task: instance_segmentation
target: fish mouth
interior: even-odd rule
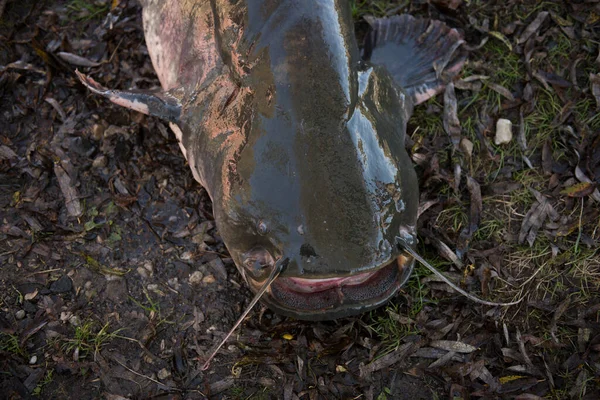
[[[278,313],[299,319],[315,321],[333,319],[355,315],[376,308],[384,303],[397,292],[399,288],[405,284],[411,274],[414,264],[414,259],[406,255],[401,255],[378,268],[365,272],[348,276],[319,279],[315,279],[295,277],[278,277],[270,286],[261,301]],[[256,285],[260,286],[259,282],[254,281],[252,286]]]

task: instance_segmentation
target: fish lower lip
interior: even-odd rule
[[[302,293],[313,293],[340,287],[347,286],[359,285],[365,282],[375,275],[380,270],[376,270],[347,277],[341,277],[318,279],[296,278],[298,277],[281,278],[280,280],[285,283],[286,287],[291,290]]]
[[[395,294],[400,287],[406,282],[413,266],[413,259],[402,255],[393,261],[375,270],[350,276],[319,279],[312,279],[293,277],[285,277],[276,279],[272,284],[263,300],[270,307],[285,315],[311,320],[330,319],[353,315],[372,309],[382,304]]]

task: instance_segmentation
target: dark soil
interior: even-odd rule
[[[298,322],[257,306],[206,371],[200,369],[213,346],[224,337],[251,298],[215,228],[209,197],[193,178],[166,123],[117,107],[88,92],[73,74],[76,67],[112,88],[148,88],[158,86],[143,38],[140,9],[135,1],[0,1],[5,6],[0,17],[0,379],[0,398],[142,399],[147,398],[257,398],[314,399],[319,398],[416,399],[453,398],[600,398],[600,334],[597,268],[580,280],[563,283],[549,296],[539,295],[514,308],[480,306],[452,293],[419,270],[406,289],[386,307],[360,317],[320,323]],[[422,242],[428,244],[441,240],[470,254],[465,262],[486,266],[464,280],[467,289],[501,300],[517,294],[505,288],[504,295],[485,292],[491,279],[510,283],[534,273],[534,265],[518,271],[503,269],[499,242],[475,237],[471,253],[464,240],[437,226],[433,215],[422,214]],[[502,5],[467,2],[455,10],[439,1],[395,9],[439,18],[463,30],[471,47],[488,33],[476,28],[468,16],[508,16]],[[450,188],[453,171],[448,137],[432,136],[421,145],[418,160],[425,200],[438,195],[441,182]],[[598,53],[598,24],[585,22],[586,15],[600,14],[594,1],[571,8],[561,2],[559,7],[573,13],[561,17],[572,22],[585,59],[579,66],[585,79],[594,67],[591,52]],[[592,176],[592,188],[572,201],[589,201],[581,211],[590,221],[578,242],[596,247],[597,205],[589,198],[599,179]],[[518,29],[522,31],[542,10],[520,2]],[[494,65],[494,55],[485,49],[472,52],[470,60]],[[571,165],[558,159],[552,170],[561,179]],[[421,107],[442,122],[442,110],[432,102]],[[530,156],[537,167],[542,165],[542,140]],[[585,141],[592,148],[600,142],[592,126]],[[591,152],[585,172],[596,171],[597,154]],[[457,206],[446,198],[428,212]],[[489,131],[482,130],[481,154],[489,143]],[[522,88],[508,87],[518,100],[525,102]],[[511,183],[510,171],[503,171],[499,184]],[[553,76],[548,85],[558,91],[563,83]],[[573,230],[562,236],[574,243],[579,231]],[[458,204],[464,215],[471,213],[468,201]],[[420,249],[439,262],[437,250]],[[517,234],[527,208],[522,210],[513,236]],[[459,107],[468,105],[467,95],[459,95]],[[379,2],[362,2],[365,13]],[[593,37],[579,38],[582,25]],[[517,118],[519,110],[500,100]],[[569,116],[557,120],[562,126],[571,123]],[[502,168],[523,168],[508,161]],[[494,119],[502,109],[487,110]],[[465,183],[459,190],[469,200]],[[590,90],[580,95],[593,101]],[[484,186],[484,196],[496,186]],[[553,286],[537,286],[531,293]],[[590,103],[592,117],[597,104]]]

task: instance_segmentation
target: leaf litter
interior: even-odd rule
[[[489,2],[482,8],[476,2],[436,1],[385,7],[385,11],[438,16],[462,31],[471,52],[464,74],[438,100],[427,116],[438,125],[411,119],[422,128],[413,137],[420,166],[436,165],[422,182],[419,224],[420,251],[464,289],[497,301],[513,301],[520,290],[531,289],[527,301],[503,311],[455,299],[445,284],[419,270],[391,305],[358,318],[313,324],[285,319],[264,309],[251,312],[209,371],[200,371],[202,361],[250,300],[212,223],[209,198],[193,181],[174,139],[161,122],[122,111],[86,94],[73,78],[73,67],[94,68],[102,83],[111,87],[156,87],[157,81],[148,58],[136,1],[93,1],[97,9],[72,11],[77,2],[23,4],[4,1],[0,37],[0,122],[8,128],[0,133],[0,253],[5,291],[0,315],[2,368],[0,391],[26,398],[37,388],[45,398],[54,396],[67,385],[73,397],[142,398],[172,394],[185,398],[223,397],[244,398],[263,391],[277,398],[357,397],[378,398],[400,392],[429,399],[457,393],[465,397],[539,399],[563,392],[576,397],[598,398],[599,327],[596,322],[598,301],[598,260],[587,252],[599,243],[596,231],[599,173],[597,158],[600,91],[593,2],[550,4]],[[114,339],[90,357],[62,346],[81,331],[59,316],[64,311],[108,325]],[[502,149],[493,145],[493,122],[500,118],[518,121],[517,144]],[[54,294],[49,287],[62,278],[73,280],[72,291]],[[435,224],[436,216],[452,206],[452,218]],[[21,349],[3,346],[16,334]],[[101,333],[98,327],[81,340],[91,341]],[[375,1],[361,1],[361,7],[376,9]],[[215,259],[220,261],[219,273],[214,271]],[[547,259],[539,248],[549,248]]]

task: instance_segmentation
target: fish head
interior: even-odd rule
[[[404,243],[414,244],[418,201],[418,185],[414,170],[404,146],[407,115],[412,111],[412,104],[384,71],[368,65],[358,71],[356,89],[344,112],[328,109],[323,113],[308,103],[316,100],[294,98],[294,114],[281,109],[269,115],[255,114],[246,145],[230,161],[230,171],[223,197],[212,202],[220,234],[248,286],[255,292],[263,285],[278,261],[286,263],[286,268],[270,286],[262,299],[269,307],[285,315],[311,320],[331,319],[360,313],[383,304],[407,281],[413,266],[413,260],[399,249],[396,237],[401,236]]]

